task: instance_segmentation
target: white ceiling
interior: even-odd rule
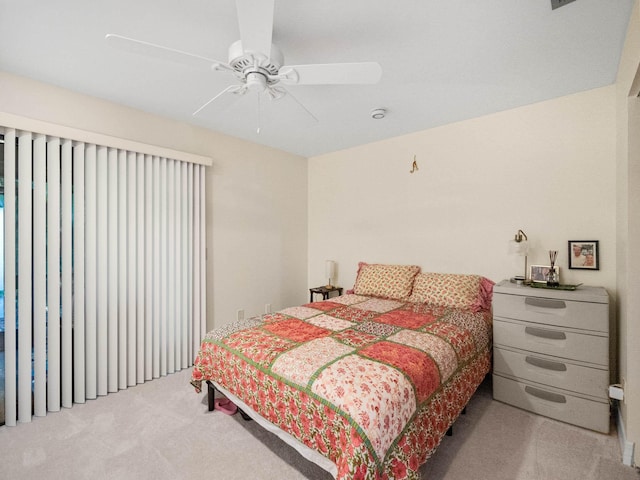
[[[108,47],[104,39],[106,33],[116,33],[226,62],[228,46],[239,38],[234,0],[0,0],[0,70],[17,74],[308,157],[611,84],[615,78],[626,29],[634,0],[577,0],[553,11],[549,0],[396,0],[392,2],[377,0],[276,0],[273,41],[283,52],[286,64],[378,61],[383,69],[380,84],[361,86],[290,86],[289,91],[320,120],[315,125],[302,122],[295,103],[276,102],[263,107],[260,134],[256,133],[257,118],[255,104],[244,99],[222,112],[208,111],[199,116],[191,116],[197,108],[236,80],[228,73],[205,70],[128,53]],[[373,120],[369,113],[380,106],[389,110],[385,120]]]

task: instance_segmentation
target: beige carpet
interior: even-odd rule
[[[195,394],[188,383],[190,371],[186,370],[175,374],[55,413],[15,427],[0,427],[0,479],[53,479],[57,480],[104,479],[221,479],[225,480],[256,479],[264,480],[301,479],[330,480],[330,475],[302,458],[297,452],[252,422],[244,422],[239,415],[231,417],[217,412],[207,413],[206,396]],[[454,437],[446,437],[436,453],[421,469],[421,478],[435,480],[564,480],[640,480],[635,469],[623,466],[617,436],[599,434],[536,416],[492,400],[490,384],[487,380],[482,386],[454,427]]]

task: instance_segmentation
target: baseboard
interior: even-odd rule
[[[626,434],[620,410],[616,404],[615,413],[616,411],[616,423],[619,441],[622,454],[622,464],[629,466],[634,466],[634,450],[635,446],[634,442],[627,441]]]

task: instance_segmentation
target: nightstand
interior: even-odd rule
[[[494,286],[493,307],[494,364],[493,371],[493,395],[495,399],[538,414],[607,434],[610,426],[610,412],[608,395],[609,375],[609,296],[603,287],[580,287],[574,291],[537,288],[517,285],[506,280]]]
[[[323,300],[327,300],[329,297],[331,292],[338,291],[338,296],[342,295],[343,287],[332,286],[328,287],[329,286],[321,286],[319,287],[310,288],[310,302],[314,302],[313,298],[314,294],[320,294],[323,296]]]

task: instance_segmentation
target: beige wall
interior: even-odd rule
[[[640,63],[640,11],[637,1],[631,17],[617,79],[617,122],[618,128],[617,183],[618,198],[617,237],[619,246],[617,262],[618,314],[620,337],[620,378],[625,387],[625,400],[621,405],[623,425],[626,436],[625,454],[632,450],[631,445],[640,443],[640,350],[637,343],[640,338],[640,257],[637,246],[640,235],[640,156],[640,101],[637,96],[640,91],[640,79],[638,74]],[[636,447],[634,464],[640,463]]]
[[[519,228],[525,230],[531,245],[529,264],[549,264],[548,249],[558,249],[562,282],[605,286],[614,299],[616,278],[615,86],[610,86],[313,158],[309,162],[309,285],[323,284],[323,260],[332,259],[338,261],[339,285],[353,286],[358,261],[417,264],[430,271],[482,274],[496,281],[524,272],[524,260],[508,255],[508,242]],[[567,240],[600,240],[602,268],[598,271],[567,270]],[[417,172],[409,173],[415,155],[419,168]]]
[[[208,296],[207,321],[209,328],[235,321],[237,309],[245,309],[245,317],[262,313],[267,302],[275,309],[302,302],[306,299],[307,219],[307,166],[304,158],[227,136],[37,82],[0,72],[0,111],[57,124],[211,157],[214,165],[207,171],[207,229],[208,253],[207,266]]]

